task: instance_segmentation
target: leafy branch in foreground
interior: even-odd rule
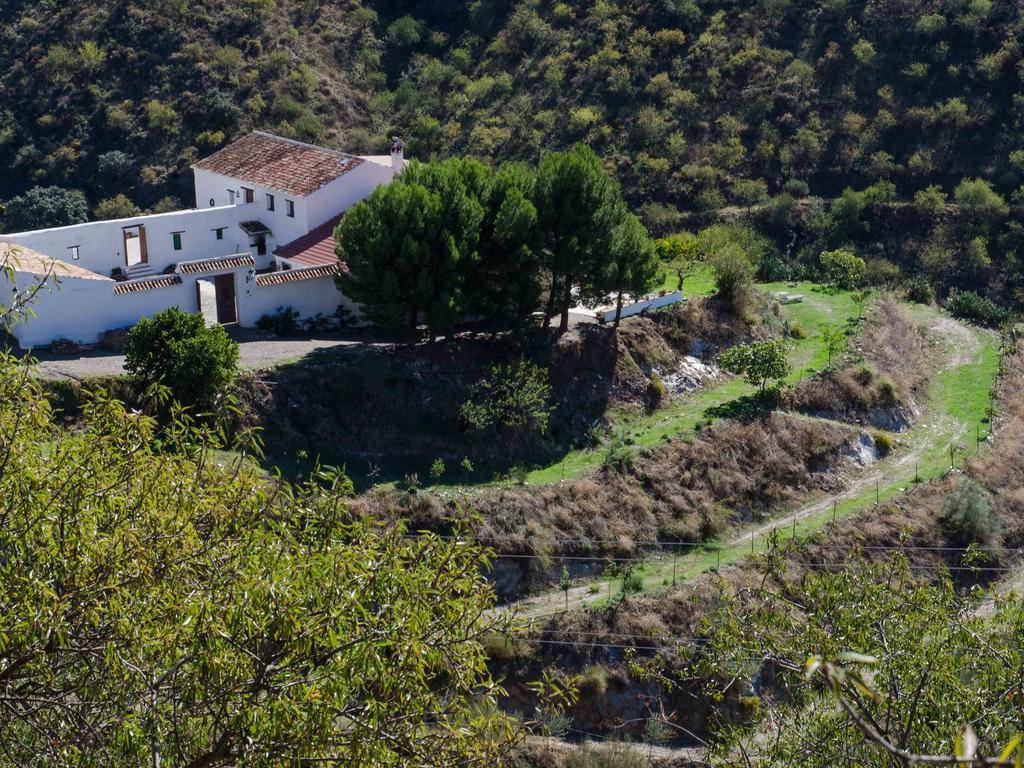
[[[975,612],[946,577],[930,583],[915,578],[905,558],[877,565],[855,559],[844,571],[810,573],[798,579],[785,576],[781,558],[765,559],[764,580],[759,586],[728,598],[721,610],[704,622],[701,650],[691,658],[692,672],[706,682],[706,693],[721,704],[716,726],[716,759],[732,765],[737,755],[756,756],[759,766],[879,766],[930,764],[1007,765],[1018,749],[1017,735],[1023,731],[1024,616],[1016,599],[998,598],[990,614]]]
[[[495,706],[501,690],[487,671],[481,639],[499,629],[487,615],[494,598],[482,575],[490,555],[467,540],[407,536],[404,528],[354,517],[347,508],[351,486],[345,478],[322,470],[314,481],[297,489],[266,477],[244,457],[223,465],[223,441],[179,412],[163,425],[98,392],[87,407],[83,429],[72,434],[54,428],[50,408],[29,366],[0,353],[0,766],[48,765],[276,766],[284,764],[479,766],[495,764],[515,732]]]

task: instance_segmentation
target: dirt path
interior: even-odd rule
[[[875,463],[869,470],[855,474],[841,493],[813,500],[786,515],[758,525],[744,528],[719,544],[719,549],[733,553],[721,557],[722,562],[736,559],[753,542],[762,541],[775,530],[783,530],[792,525],[824,515],[836,504],[850,503],[865,495],[861,509],[874,503],[874,491],[883,485],[889,489],[894,484],[909,484],[914,480],[916,466],[927,453],[939,447],[944,451],[967,437],[970,425],[943,411],[939,403],[926,403],[924,412],[912,430],[903,437],[907,448],[891,459]],[[572,586],[568,592],[553,590],[523,599],[509,607],[519,619],[536,620],[545,616],[582,607],[605,598],[609,586],[606,579],[593,579]],[[969,328],[950,318],[943,316],[934,319],[927,328],[941,344],[941,357],[936,374],[980,362],[984,351],[979,330]],[[664,553],[656,553],[645,561],[645,580],[658,584],[670,575],[684,580],[704,571],[711,556],[707,551],[677,558],[675,563]]]
[[[635,753],[646,761],[650,761],[652,768],[668,767],[679,768],[686,766],[704,766],[709,764],[704,760],[704,751],[696,748],[674,748],[640,743],[630,745]],[[525,739],[531,747],[568,757],[580,749],[583,745],[551,737],[529,736]],[[588,740],[584,741],[591,750],[600,753],[610,751],[617,743],[605,740]]]

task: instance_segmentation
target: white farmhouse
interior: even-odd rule
[[[255,131],[194,165],[196,209],[18,233],[0,235],[0,264],[15,263],[14,286],[0,273],[0,291],[24,290],[44,279],[48,288],[35,294],[33,316],[9,329],[23,348],[46,345],[59,338],[91,345],[106,331],[131,326],[139,319],[170,307],[203,314],[209,323],[252,325],[261,317],[283,306],[297,310],[302,317],[334,313],[342,301],[354,315],[359,311],[337,291],[333,278],[342,267],[334,253],[333,231],[344,211],[393,178],[404,166],[402,142],[393,139],[390,156],[359,157]]]

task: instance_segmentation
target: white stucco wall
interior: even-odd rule
[[[228,205],[230,200],[229,190],[235,190],[235,199],[240,211],[240,220],[259,220],[272,230],[272,237],[268,238],[270,250],[288,243],[305,234],[311,227],[307,225],[306,199],[278,190],[241,181],[200,169],[194,169],[197,209],[209,209],[211,199],[219,206]],[[242,192],[243,186],[254,190],[254,203],[245,204]],[[295,202],[295,217],[287,217],[287,199]],[[275,211],[270,211],[267,207],[267,193],[275,196]]]
[[[340,294],[332,277],[312,280],[306,280],[274,286],[259,286],[254,283],[245,284],[239,292],[240,325],[254,326],[261,316],[275,313],[279,308],[290,308],[299,312],[301,318],[305,319],[319,314],[332,315],[342,303],[349,309],[351,319],[358,319],[358,308]]]
[[[0,235],[0,242],[15,243],[108,277],[115,267],[126,268],[123,228],[144,225],[146,233],[148,261],[154,272],[159,273],[169,266],[184,261],[218,257],[251,250],[248,237],[237,225],[246,220],[245,205],[201,210],[192,210],[89,223],[50,229]],[[172,234],[182,232],[182,250],[174,251]],[[80,259],[72,262],[70,247],[79,246]],[[216,228],[224,228],[224,240],[216,240]],[[269,265],[271,258],[269,253],[260,266]]]
[[[57,339],[66,338],[81,344],[94,344],[104,331],[134,325],[141,317],[148,316],[172,306],[177,306],[186,311],[195,311],[196,300],[194,280],[173,287],[123,295],[114,295],[112,282],[73,278],[63,278],[55,285],[37,294],[32,304],[34,315],[13,326],[11,331],[23,349],[47,345]],[[35,282],[34,276],[19,274],[15,280],[20,290],[25,290]],[[10,285],[0,278],[0,290],[9,295]]]
[[[395,172],[392,168],[370,161],[365,161],[359,166],[307,197],[305,201],[305,207],[308,224],[307,231],[315,228],[369,196],[377,186],[391,182]]]
[[[116,268],[126,269],[123,232],[125,227],[145,226],[149,269],[156,275],[181,262],[252,252],[258,269],[271,265],[273,250],[303,235],[369,195],[379,185],[389,183],[397,171],[390,164],[368,161],[304,199],[247,183],[256,192],[253,204],[243,204],[241,194],[242,182],[205,171],[195,170],[196,209],[20,233],[0,234],[0,241],[18,244],[106,277]],[[273,286],[258,286],[246,267],[198,275],[183,275],[180,285],[120,295],[113,293],[114,282],[65,277],[55,286],[38,294],[33,304],[34,315],[10,329],[24,349],[43,346],[63,337],[82,344],[93,344],[107,330],[132,326],[140,319],[173,306],[189,312],[199,311],[196,279],[211,279],[215,274],[234,273],[239,324],[248,326],[281,307],[292,307],[304,318],[332,314],[342,302],[357,321],[360,310],[338,291],[332,278],[299,281]],[[267,239],[267,256],[259,257],[251,247],[250,238],[238,226],[242,221],[260,220],[274,232]],[[13,286],[0,275],[0,302],[10,296],[14,287],[23,290],[35,282],[35,276],[19,273]],[[265,194],[275,194],[275,211],[267,211]],[[181,232],[182,250],[174,251],[172,234]],[[295,218],[287,217],[286,199],[295,201]],[[228,189],[237,191],[236,205],[228,205]],[[78,246],[80,259],[72,261],[70,247]],[[224,238],[217,241],[215,229],[224,228]]]

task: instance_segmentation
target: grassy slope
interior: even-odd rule
[[[956,455],[980,449],[976,435],[984,437],[991,391],[999,369],[998,339],[988,331],[956,325],[956,333],[944,339],[942,354],[948,362],[931,382],[919,421],[909,433],[901,436],[896,450],[834,499],[817,499],[794,513],[792,525],[783,520],[735,532],[727,541],[697,546],[673,556],[653,555],[640,569],[644,590],[656,590],[675,580],[691,578],[719,566],[740,560],[751,552],[763,550],[772,534],[782,539],[819,533],[831,520],[851,516],[877,503],[894,497],[905,491],[917,477],[923,480],[940,475],[950,467],[949,445],[960,447]],[[521,615],[534,618],[563,608],[564,593],[554,590],[523,601],[517,606]],[[594,581],[574,587],[570,594],[570,607],[601,605],[616,587]],[[828,322],[815,308],[817,296],[806,304],[787,307],[787,311],[809,325]],[[923,324],[949,323],[938,310],[916,306],[914,313]],[[826,308],[831,304],[834,312],[850,300],[839,295],[821,299],[820,312],[827,314]],[[804,346],[814,360],[819,353],[813,344]]]
[[[741,379],[729,378],[686,397],[676,399],[664,408],[649,414],[636,409],[620,409],[608,415],[615,429],[638,446],[653,445],[667,438],[692,432],[698,423],[706,419],[708,410],[752,393],[755,389]],[[848,292],[828,293],[811,283],[802,283],[793,288],[781,282],[761,285],[764,290],[796,292],[805,296],[805,302],[786,306],[783,310],[787,318],[804,329],[806,337],[793,342],[790,358],[792,365],[790,383],[797,381],[809,372],[823,367],[827,360],[827,353],[820,336],[827,327],[842,326],[858,315],[858,309]],[[599,448],[595,450],[579,450],[570,452],[558,463],[531,472],[526,479],[529,484],[543,484],[578,475],[600,466],[604,452]],[[715,288],[709,271],[696,275],[685,286],[687,294],[710,294]]]

